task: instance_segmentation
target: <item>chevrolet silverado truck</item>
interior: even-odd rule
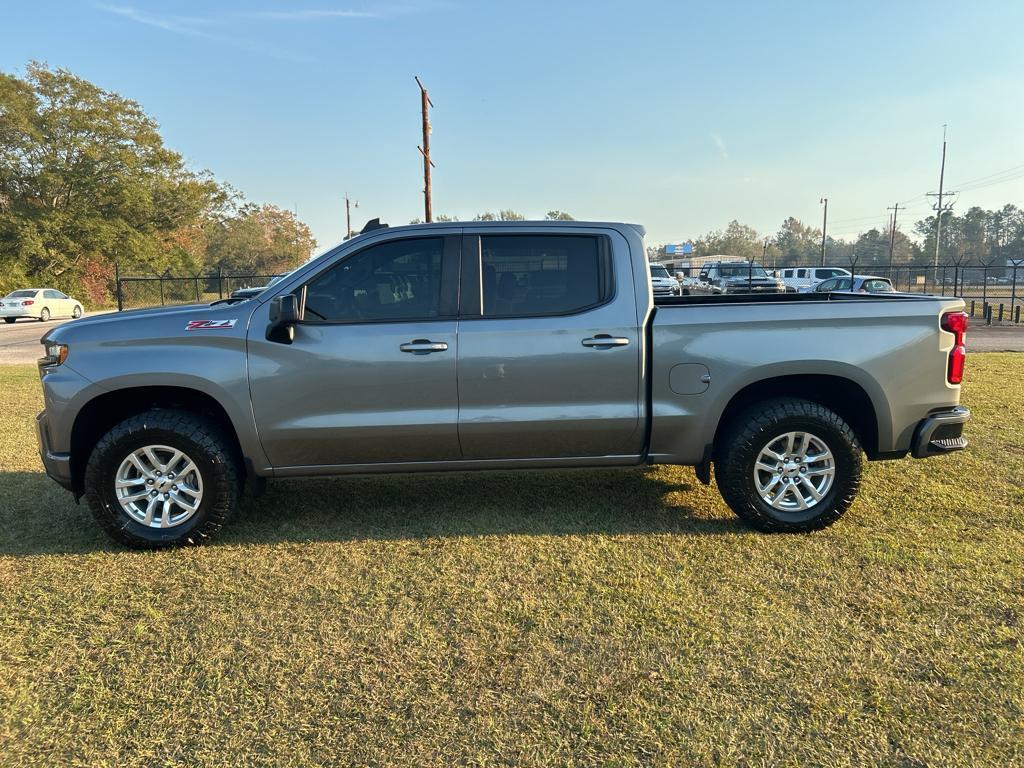
[[[259,493],[266,479],[377,473],[692,465],[702,483],[714,477],[725,501],[741,519],[764,531],[806,531],[832,524],[852,505],[860,485],[863,460],[929,457],[962,449],[968,410],[958,404],[964,368],[967,317],[960,299],[916,295],[772,294],[654,297],[641,227],[629,224],[569,222],[472,222],[387,228],[379,224],[306,264],[254,297],[198,305],[124,312],[78,320],[47,332],[39,367],[46,409],[36,417],[40,452],[48,475],[87,503],[100,526],[121,543],[148,548],[204,542],[232,516],[245,493]]]

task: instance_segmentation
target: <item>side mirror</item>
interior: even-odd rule
[[[299,321],[298,300],[294,294],[285,294],[272,299],[269,309],[269,322],[266,333],[267,340],[276,342],[290,344],[294,339],[294,326]]]

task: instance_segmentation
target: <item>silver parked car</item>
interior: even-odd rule
[[[847,276],[835,277],[822,281],[812,291],[818,293],[841,292],[872,293],[894,293],[895,289],[888,278],[868,275]]]
[[[81,303],[58,290],[50,288],[32,288],[12,291],[0,301],[0,315],[8,325],[20,318],[30,318],[45,322],[53,318],[80,318],[84,312]]]

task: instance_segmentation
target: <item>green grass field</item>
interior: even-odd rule
[[[274,484],[206,548],[138,554],[107,543],[85,509],[40,473],[31,424],[41,400],[33,367],[5,367],[0,376],[0,765],[474,765],[783,765],[1002,766],[1024,764],[1024,355],[992,354],[970,357],[964,400],[973,410],[970,450],[954,458],[870,465],[861,499],[835,527],[809,536],[763,535],[746,530],[689,469],[344,479]]]

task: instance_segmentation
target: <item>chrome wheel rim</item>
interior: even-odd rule
[[[203,495],[202,477],[193,460],[180,450],[164,445],[150,445],[135,450],[124,459],[115,475],[115,495],[123,511],[134,521],[152,528],[170,528],[183,524],[198,511]]]
[[[830,491],[834,482],[836,470],[834,456],[824,441],[812,433],[800,431],[795,431],[782,434],[772,439],[761,449],[754,466],[753,477],[756,489],[763,501],[775,509],[784,512],[802,512],[817,506]]]

